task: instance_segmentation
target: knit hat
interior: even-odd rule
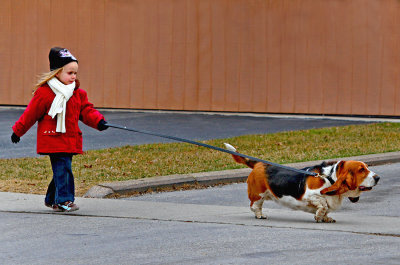
[[[49,53],[50,70],[52,71],[62,67],[67,64],[74,61],[77,62],[79,61],[71,54],[69,50],[64,48],[58,47],[52,47]]]

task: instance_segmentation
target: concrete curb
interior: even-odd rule
[[[198,186],[204,187],[221,184],[244,182],[252,169],[247,168],[240,169],[208,172],[188,174],[178,175],[172,175],[116,182],[104,183],[92,187],[83,197],[90,198],[104,198],[123,195],[124,196],[136,194],[154,190],[167,189],[173,190],[174,189],[187,186],[189,187]],[[286,164],[286,166],[293,167],[298,169],[318,164],[323,161],[344,160],[356,160],[363,161],[370,166],[374,166],[392,163],[400,162],[400,152],[391,152],[389,153],[377,154],[358,156],[343,158],[323,160]]]

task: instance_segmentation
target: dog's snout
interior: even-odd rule
[[[375,184],[377,184],[380,179],[380,178],[378,175],[374,175],[373,178],[375,180]]]

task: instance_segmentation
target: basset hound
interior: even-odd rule
[[[253,169],[247,179],[248,191],[248,196],[250,200],[250,208],[255,213],[255,217],[259,219],[264,219],[268,218],[262,212],[262,205],[265,200],[272,200],[280,204],[296,210],[300,210],[315,214],[315,218],[316,222],[324,222],[331,223],[336,221],[326,215],[330,212],[339,209],[341,206],[343,198],[349,198],[351,202],[358,202],[361,192],[371,190],[373,186],[377,185],[380,177],[369,169],[365,163],[358,161],[340,161],[327,163],[305,168],[302,170],[318,173],[316,176],[299,173],[275,166],[250,160],[236,155],[232,155],[235,161],[239,163],[244,164]],[[236,152],[235,148],[229,144],[224,143],[227,149]]]

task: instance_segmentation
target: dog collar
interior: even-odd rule
[[[328,176],[326,177],[331,184],[332,185],[336,182],[333,180],[331,176]]]

